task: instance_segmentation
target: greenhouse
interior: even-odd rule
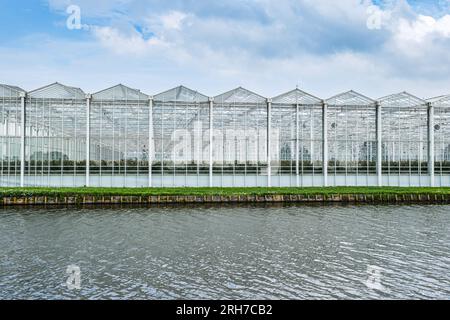
[[[442,96],[425,100],[405,92],[375,99],[353,91],[342,93],[327,99],[319,98],[298,88],[270,99],[241,87],[213,97],[208,96],[182,86],[154,95],[149,95],[121,84],[93,94],[87,94],[82,89],[55,83],[29,92],[15,86],[0,84],[0,186],[99,187],[268,187],[347,186],[450,186],[450,96]]]

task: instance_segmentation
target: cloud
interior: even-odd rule
[[[38,57],[43,57],[42,70],[47,68],[49,74],[64,76],[70,71],[77,85],[96,88],[104,81],[130,82],[150,93],[182,83],[213,95],[239,85],[247,86],[266,95],[275,95],[298,85],[320,96],[332,95],[340,91],[354,89],[375,97],[385,95],[393,91],[409,90],[423,97],[450,92],[450,16],[442,8],[437,16],[435,8],[411,6],[404,0],[375,1],[361,0],[256,0],[224,1],[202,0],[107,0],[94,1],[78,0],[82,13],[83,23],[91,26],[81,39],[69,44],[67,39],[56,39],[40,44],[28,39],[28,47],[33,56],[26,59],[25,55],[13,60],[38,61]],[[63,58],[75,62],[65,69],[60,67],[61,51],[52,51],[58,42],[69,47],[76,47],[77,41],[87,50],[82,54],[64,50]],[[376,5],[382,21],[379,28],[368,29],[368,20],[374,12],[367,9]],[[50,7],[64,18],[65,7],[72,1],[48,0]],[[87,65],[89,72],[100,76],[76,75],[74,66]],[[4,48],[0,54],[11,54],[11,50]],[[19,75],[26,77],[26,69]]]
[[[92,31],[95,36],[100,42],[100,44],[115,53],[123,55],[129,54],[138,55],[143,55],[163,47],[168,47],[169,45],[157,38],[152,38],[147,40],[143,38],[142,34],[139,33],[134,30],[130,30],[129,34],[125,34],[114,28],[110,27],[94,27]]]
[[[414,42],[421,43],[425,42],[428,38],[441,39],[446,39],[450,38],[450,15],[446,15],[441,18],[437,20],[430,16],[418,15],[416,20],[411,21],[401,18],[398,24],[398,29],[395,35],[399,41]]]
[[[163,28],[167,29],[171,30],[169,29],[181,30],[183,21],[186,19],[187,15],[181,12],[175,11],[173,11],[165,15],[161,16],[160,20],[161,20],[163,27]]]
[[[401,79],[415,79],[419,78],[433,80],[440,86],[448,87],[450,68],[450,56],[444,53],[450,49],[450,15],[446,14],[441,14],[438,18],[416,13],[410,5],[405,1],[397,1],[382,11],[384,19],[381,32],[384,32],[388,36],[379,48],[378,52],[371,54],[378,64],[382,64],[388,68],[389,72],[389,77],[393,77]]]

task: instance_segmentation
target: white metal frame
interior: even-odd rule
[[[436,108],[450,108],[450,103],[443,104],[444,97],[440,97],[426,101],[405,93],[388,96],[375,101],[351,91],[325,100],[321,100],[298,90],[268,100],[241,87],[214,98],[209,98],[185,87],[179,87],[158,95],[158,105],[193,106],[192,112],[198,113],[185,113],[179,118],[172,118],[172,130],[182,123],[186,130],[191,130],[192,123],[201,116],[209,122],[199,132],[205,134],[201,142],[196,141],[197,145],[204,154],[197,162],[197,179],[191,179],[188,170],[190,159],[186,159],[186,173],[179,177],[176,173],[178,169],[173,160],[173,173],[164,175],[164,145],[160,156],[161,166],[161,174],[155,174],[153,164],[158,160],[155,156],[155,141],[154,124],[160,122],[164,132],[164,120],[157,118],[165,115],[155,114],[155,97],[147,95],[148,109],[148,128],[144,128],[138,122],[137,127],[128,127],[134,123],[126,120],[141,116],[139,110],[135,115],[129,110],[126,119],[115,119],[116,114],[106,115],[103,121],[112,121],[111,125],[120,131],[122,125],[127,130],[135,130],[141,133],[148,129],[148,137],[144,138],[147,148],[147,187],[183,185],[188,186],[217,186],[213,150],[215,136],[221,129],[214,124],[226,125],[226,107],[231,106],[230,116],[244,124],[256,116],[253,112],[260,112],[263,100],[265,103],[265,118],[266,123],[265,142],[267,170],[265,173],[259,171],[259,162],[255,165],[258,171],[249,174],[247,170],[248,164],[245,159],[244,171],[237,176],[234,162],[230,168],[234,168],[232,173],[222,174],[220,186],[246,186],[259,185],[258,180],[267,175],[266,186],[288,185],[297,187],[311,185],[341,185],[341,181],[329,175],[329,125],[331,108],[340,103],[344,106],[349,96],[362,97],[353,101],[353,106],[373,104],[375,112],[376,152],[376,173],[373,177],[374,184],[381,187],[385,185],[396,186],[418,185],[425,186],[446,185],[446,178],[442,172],[436,178],[436,152],[442,153],[439,148],[447,147],[450,151],[450,145],[436,144],[435,136],[437,116],[435,112]],[[19,127],[20,149],[18,157],[20,161],[20,178],[18,184],[22,187],[33,184],[28,181],[31,169],[26,164],[30,157],[28,149],[29,139],[33,138],[36,142],[35,148],[45,144],[49,150],[57,150],[62,154],[70,154],[71,161],[76,161],[80,148],[79,142],[58,135],[58,130],[77,133],[78,128],[85,125],[86,144],[85,149],[85,186],[98,186],[93,182],[91,172],[92,150],[100,150],[96,156],[101,162],[104,153],[112,153],[112,158],[122,157],[127,152],[116,148],[113,135],[111,151],[92,142],[92,110],[93,96],[89,94],[85,95],[80,89],[66,86],[57,83],[32,91],[32,99],[43,99],[49,104],[70,101],[83,94],[85,98],[85,123],[78,123],[76,118],[64,114],[52,115],[58,120],[54,123],[49,122],[54,128],[36,128],[40,123],[29,124],[27,106],[30,97],[23,91],[19,91],[18,98],[20,102],[20,122]],[[301,108],[319,103],[321,107],[322,173],[319,181],[317,176],[312,175],[308,181],[301,168],[304,160],[300,135],[304,127]],[[290,125],[293,140],[290,153],[292,168],[291,176],[284,180],[278,176],[275,182],[272,154],[274,142],[273,131],[275,123],[273,116],[279,105],[291,106],[294,113]],[[421,142],[416,146],[410,147],[408,141],[387,146],[383,140],[383,132],[386,128],[384,123],[388,120],[382,116],[387,109],[399,107],[397,111],[405,123],[397,123],[398,129],[407,134],[409,126],[423,141],[423,151]],[[400,172],[396,175],[385,173],[383,153],[393,152],[394,156],[389,161],[403,161],[411,165],[417,157],[417,168],[409,168],[409,174]],[[422,128],[415,128],[409,117],[417,116],[417,110],[426,110],[426,137],[422,136]],[[70,185],[70,182],[64,181],[64,157],[60,161],[62,166],[59,180],[53,177],[48,163],[48,186]],[[14,137],[10,131],[7,118],[1,128],[6,137]],[[131,95],[146,96],[136,90],[120,85],[118,89],[125,90]],[[314,139],[311,134],[310,158],[316,149]],[[251,111],[240,114],[238,106],[244,106],[257,111]],[[246,141],[244,158],[248,159],[248,152],[259,152],[250,149]],[[14,155],[0,153],[0,156],[10,162]],[[139,158],[136,163],[138,176],[143,169]],[[292,100],[293,93],[309,101]],[[426,164],[428,174],[420,173]],[[47,138],[53,135],[58,138],[57,142]],[[0,101],[6,105],[8,97],[4,97]],[[417,152],[417,155],[405,155],[405,152]],[[219,109],[223,114],[220,119],[216,115]],[[427,163],[421,161],[425,151]],[[242,128],[242,134],[247,135],[247,128]],[[42,167],[40,175],[44,176],[45,167]],[[175,93],[179,95],[172,99],[168,97]],[[15,90],[12,86],[1,85],[1,86]],[[73,164],[76,175],[78,164]],[[105,94],[113,87],[100,92]],[[194,107],[202,102],[204,107]],[[4,160],[2,160],[2,178],[4,167]],[[125,164],[124,173],[126,178],[127,165]],[[171,178],[171,185],[164,181]],[[145,142],[138,140],[137,146]],[[10,112],[4,107],[2,112]],[[367,177],[367,185],[372,184]],[[167,145],[170,141],[161,141]],[[252,180],[256,174],[256,183]],[[44,184],[42,178],[38,184]],[[443,133],[450,135],[450,130]],[[2,182],[5,186],[10,182]],[[186,147],[190,144],[185,140]],[[128,184],[133,186],[131,179]],[[257,140],[261,138],[258,132]],[[237,141],[243,137],[236,137]],[[124,101],[125,108],[128,102]],[[404,149],[394,150],[398,147]],[[444,140],[450,140],[450,136]],[[312,124],[309,128],[313,130]]]

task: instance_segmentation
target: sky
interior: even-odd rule
[[[450,0],[217,0],[33,0],[0,0],[0,83],[17,85],[29,91],[57,81],[72,86],[81,87],[85,92],[93,93],[120,83],[152,95],[182,84],[211,97],[241,86],[267,97],[272,97],[298,87],[323,99],[352,89],[374,98],[406,90],[424,99],[450,93]]]

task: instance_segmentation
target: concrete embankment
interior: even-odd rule
[[[333,203],[376,204],[393,204],[414,203],[437,204],[450,204],[450,194],[428,193],[413,193],[409,194],[333,194],[325,195],[321,194],[313,195],[228,195],[187,196],[189,195],[178,196],[174,195],[158,196],[154,195],[150,196],[97,196],[80,195],[74,196],[6,196],[0,197],[0,206],[31,205],[93,205],[130,204],[168,204],[223,203]]]

